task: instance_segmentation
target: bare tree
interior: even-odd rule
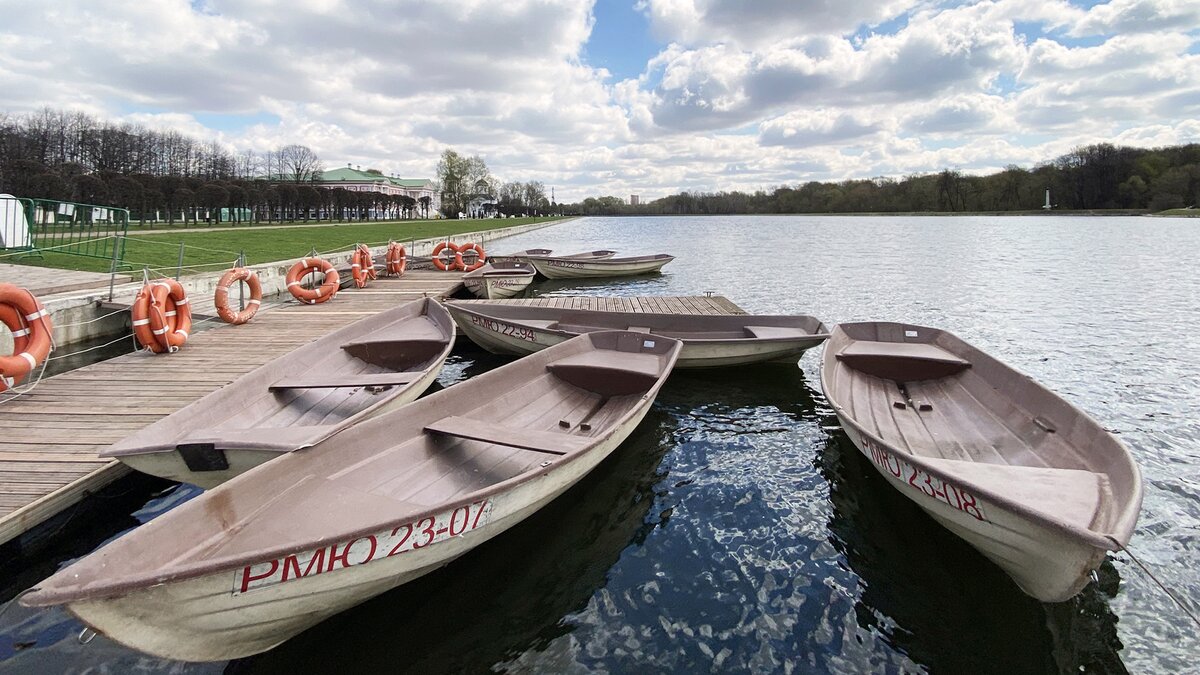
[[[293,144],[278,148],[276,155],[280,174],[290,181],[298,184],[311,182],[317,180],[323,172],[323,164],[319,157],[309,148],[303,145]]]

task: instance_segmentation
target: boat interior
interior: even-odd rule
[[[929,328],[883,323],[841,324],[827,348],[834,358],[826,357],[828,395],[842,406],[844,413],[863,429],[897,449],[923,458],[926,464],[969,485],[982,486],[1011,500],[1080,528],[1101,531],[1112,528],[1121,511],[1111,508],[1114,501],[1127,502],[1135,490],[1136,471],[1116,442],[1103,429],[1073,407],[1023,375],[947,333]]]
[[[404,386],[414,383],[445,357],[453,340],[453,323],[440,307],[433,313],[424,313],[415,305],[409,313],[368,332],[362,329],[332,336],[311,344],[226,386],[217,397],[205,398],[119,442],[104,454],[113,457],[178,448],[190,467],[221,466],[224,462],[218,448],[235,448],[288,451],[327,433],[326,427],[339,425],[398,395]]]
[[[280,547],[301,550],[308,545],[429,512],[524,474],[534,475],[566,457],[589,449],[618,429],[637,422],[632,413],[643,404],[643,396],[665,379],[680,348],[676,340],[650,340],[638,334],[609,332],[577,338],[353,426],[308,449],[283,456],[235,478],[147,524],[71,567],[76,580],[64,584],[80,589],[120,582],[102,562],[115,556],[131,563],[121,566],[126,575],[170,576],[180,568],[231,557],[270,555]]]

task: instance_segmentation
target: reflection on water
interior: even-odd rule
[[[263,673],[326,670],[439,672],[1074,672],[1180,672],[1192,667],[1199,640],[1178,611],[1123,555],[1110,556],[1081,595],[1049,606],[1027,598],[1002,572],[886,484],[843,434],[817,386],[817,353],[793,366],[674,372],[644,424],[595,472],[531,519],[440,570],[327,621],[268,653],[226,664],[181,664],[150,659],[98,638],[84,648],[74,639],[81,625],[60,610],[11,609],[0,621],[0,672],[106,671]],[[658,219],[587,219],[526,234],[497,245],[500,252],[542,245],[566,251],[616,247],[628,255],[667,252],[680,256],[660,274],[623,280],[539,282],[535,295],[724,294],[752,312],[813,314],[827,321],[893,317],[944,326],[1029,373],[1101,420],[1131,446],[1146,476],[1146,501],[1133,545],[1183,597],[1200,603],[1196,534],[1200,524],[1200,370],[1192,343],[1200,317],[1200,277],[1178,263],[1178,251],[1200,249],[1200,229],[1151,219],[662,218]],[[185,489],[152,499],[148,513],[63,529],[58,538],[77,543],[4,565],[5,598],[73,556],[194,492]],[[462,338],[435,387],[453,386],[510,360],[483,352]],[[739,253],[750,237],[780,257],[772,266]]]

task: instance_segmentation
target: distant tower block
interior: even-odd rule
[[[631,206],[636,206],[640,204],[640,196],[636,194],[631,194],[629,202]]]

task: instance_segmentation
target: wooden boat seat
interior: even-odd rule
[[[800,328],[791,327],[759,326],[752,326],[748,325],[743,327],[749,337],[764,339],[783,339],[812,337],[813,334],[806,331]]]
[[[460,416],[448,416],[424,427],[424,431],[557,455],[585,448],[594,443],[594,439],[570,435],[566,433],[541,431],[513,427]]]
[[[661,370],[658,357],[647,353],[619,352],[608,350],[598,350],[578,354],[561,359],[547,366],[548,371],[572,385],[606,396],[618,396],[645,392],[657,382]]]
[[[1011,503],[1021,504],[1051,516],[1055,519],[1080,528],[1091,529],[1111,491],[1107,475],[1084,470],[997,464],[923,457],[924,461],[948,475],[960,479],[963,487],[970,491],[972,486],[983,487],[1002,495]]]
[[[835,357],[852,368],[866,374],[885,379],[891,379],[899,382],[936,379],[957,373],[969,367],[969,362],[933,344],[872,341],[857,341],[847,345]]]
[[[316,377],[308,378],[302,377],[282,379],[268,386],[270,391],[280,391],[298,389],[369,387],[393,386],[411,383],[421,373],[401,372],[392,372],[388,373]]]

